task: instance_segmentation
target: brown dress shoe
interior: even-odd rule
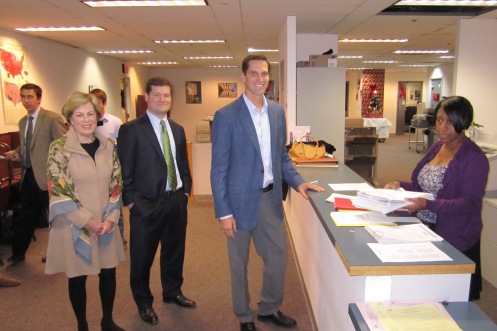
[[[8,277],[4,275],[0,274],[0,287],[12,287],[17,286],[21,284],[21,282],[13,278]]]

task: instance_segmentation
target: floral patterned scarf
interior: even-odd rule
[[[66,135],[52,142],[49,153],[47,177],[48,175],[48,190],[50,198],[49,213],[49,223],[58,215],[68,213],[78,209],[81,205],[74,183],[68,169],[68,164],[71,152],[64,148],[68,136]],[[109,202],[104,211],[103,219],[113,210],[121,208],[122,179],[120,167],[116,149],[114,147],[113,156],[113,170],[109,190]],[[75,252],[85,263],[91,264],[91,248],[90,233],[85,227],[79,228],[72,223],[71,228]],[[104,235],[99,237],[99,243],[103,245],[107,244],[110,240],[113,233],[112,231]]]

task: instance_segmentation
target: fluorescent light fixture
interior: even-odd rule
[[[355,67],[353,68],[346,68],[346,70],[365,70],[374,69],[372,68],[368,68],[364,67],[364,68]]]
[[[379,64],[379,63],[384,64],[390,64],[399,63],[399,61],[387,60],[383,61],[362,61],[362,63],[366,63]]]
[[[111,1],[113,0],[105,1],[96,0],[94,1],[81,1],[91,7],[97,7],[101,8],[112,7],[147,7],[170,6],[207,6],[206,0],[173,0],[151,1],[141,1],[137,0],[121,1]]]
[[[364,43],[403,43],[408,41],[408,39],[340,39],[339,42],[345,42]]]
[[[403,67],[430,67],[438,65],[436,64],[407,64],[403,65],[401,64],[398,66]]]
[[[97,53],[102,54],[138,54],[153,53],[153,51],[149,50],[112,50],[108,51],[97,51]]]
[[[476,6],[483,7],[496,5],[497,1],[485,0],[481,1],[477,0],[402,0],[394,4],[396,6]]]
[[[88,27],[38,27],[20,28],[16,28],[17,31],[28,32],[57,32],[78,31],[101,31],[106,30],[100,27],[95,26],[92,26]]]
[[[450,52],[447,50],[397,50],[392,53],[399,54],[444,54]]]
[[[233,59],[233,56],[193,56],[189,57],[184,57],[184,59],[191,60],[195,60],[212,59]]]
[[[208,66],[204,66],[207,68],[236,68],[239,66],[233,65],[212,65]]]
[[[223,40],[156,40],[155,43],[161,44],[159,43],[170,44],[186,44],[205,43],[224,43],[227,41]]]
[[[341,59],[360,59],[364,57],[361,55],[344,55],[340,56],[339,54],[338,58]]]
[[[177,62],[172,62],[154,61],[147,61],[145,62],[138,62],[138,64],[143,65],[171,65],[180,64]]]
[[[251,53],[256,52],[279,52],[279,50],[277,49],[260,49],[252,48],[248,48],[248,52],[253,52]]]
[[[439,56],[439,58],[444,59],[453,59],[456,57],[452,55],[447,55],[449,56]]]

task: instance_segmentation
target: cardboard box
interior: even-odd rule
[[[337,65],[337,55],[335,54],[332,54],[328,55],[310,55],[309,57],[310,67],[336,67]]]

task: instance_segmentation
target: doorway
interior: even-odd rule
[[[131,105],[130,101],[131,99],[130,82],[130,78],[128,77],[121,77],[120,80],[120,87],[121,109],[121,119],[123,123],[127,122],[132,119],[130,117],[131,111]]]
[[[397,106],[396,134],[400,135],[406,132],[408,132],[412,117],[416,114],[417,110],[417,105],[422,102],[423,81],[398,81]]]

